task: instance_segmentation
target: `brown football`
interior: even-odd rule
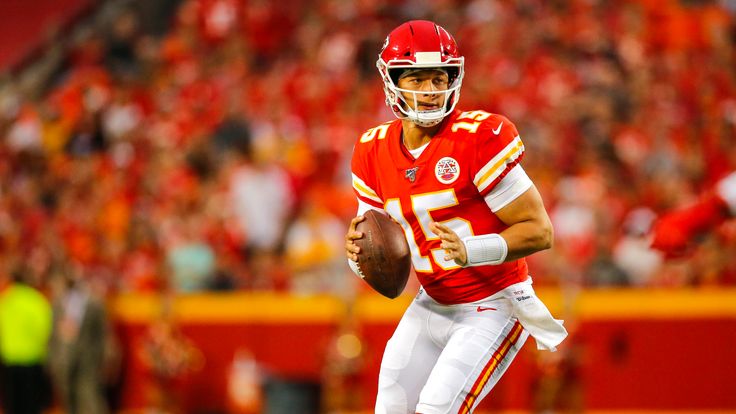
[[[358,266],[362,277],[374,290],[391,299],[398,297],[403,291],[409,278],[411,265],[411,254],[403,230],[399,224],[394,221],[387,215],[374,210],[369,210],[364,215],[365,219],[358,224],[356,229],[363,233],[363,237],[354,241],[361,248],[358,257]]]

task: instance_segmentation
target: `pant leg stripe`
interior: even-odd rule
[[[471,388],[471,390],[463,402],[458,413],[459,414],[465,414],[469,413],[476,399],[501,361],[506,357],[511,346],[516,343],[523,329],[520,323],[517,320],[509,333],[504,339],[498,349],[494,353]]]

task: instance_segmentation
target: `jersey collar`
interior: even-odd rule
[[[396,121],[391,125],[389,134],[390,140],[389,144],[391,156],[394,164],[398,170],[405,170],[412,167],[425,165],[431,159],[433,154],[438,146],[438,142],[446,136],[450,130],[450,127],[459,114],[459,110],[455,110],[443,120],[437,133],[431,138],[427,147],[417,159],[413,157],[403,143],[403,132],[401,120]]]

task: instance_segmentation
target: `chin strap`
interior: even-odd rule
[[[437,118],[433,119],[422,119],[421,112],[416,111],[412,111],[408,117],[411,121],[421,127],[431,127],[439,124],[444,118],[447,114],[443,114],[442,117]]]

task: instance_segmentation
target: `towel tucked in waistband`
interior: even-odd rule
[[[545,305],[537,296],[532,286],[532,280],[530,276],[526,281],[509,286],[502,290],[502,294],[512,302],[514,315],[522,325],[536,341],[538,349],[545,350],[556,351],[556,347],[563,341],[568,334],[563,325],[564,321],[556,319],[553,317]]]

